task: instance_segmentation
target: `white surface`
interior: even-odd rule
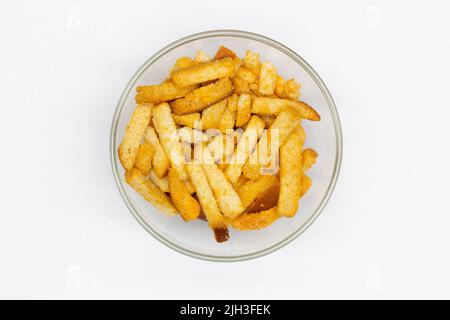
[[[448,191],[450,152],[448,145],[450,108],[447,97],[450,69],[449,4],[445,1],[424,2],[420,1],[321,1],[307,2],[279,1],[259,1],[257,5],[244,1],[229,2],[147,1],[114,3],[109,1],[10,1],[0,12],[0,88],[0,130],[2,141],[0,164],[3,169],[0,181],[0,298],[427,298],[450,298],[450,210]],[[243,263],[223,264],[198,261],[170,250],[151,237],[131,216],[122,202],[112,178],[108,150],[109,130],[113,112],[122,89],[138,67],[159,48],[183,36],[200,31],[219,28],[242,29],[266,35],[281,42],[299,53],[318,71],[333,95],[339,111],[344,132],[344,156],[341,174],[336,190],[323,214],[306,233],[285,248],[268,256]]]

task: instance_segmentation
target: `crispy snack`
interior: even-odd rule
[[[187,114],[200,111],[219,101],[220,101],[232,94],[233,86],[229,78],[222,78],[214,83],[201,87],[193,91],[187,95],[183,98],[174,101],[171,105],[172,109],[174,113],[180,115]]]
[[[276,206],[278,201],[280,189],[280,187],[279,183],[276,183],[268,189],[262,194],[253,201],[247,208],[245,212],[248,213],[253,213],[270,209]]]
[[[259,81],[259,94],[269,96],[274,94],[277,78],[277,72],[274,66],[269,62],[266,62],[261,65]]]
[[[303,150],[302,155],[303,171],[307,171],[309,169],[316,163],[318,155],[316,151],[314,149],[310,148],[307,148]]]
[[[239,141],[236,148],[235,152],[231,155],[230,163],[226,169],[225,174],[231,183],[236,183],[241,175],[243,166],[247,160],[249,155],[255,147],[265,125],[264,121],[257,116],[255,114],[250,120],[247,126],[243,135]]]
[[[257,82],[250,84],[249,83],[249,87],[251,92],[251,96],[254,97],[259,97],[262,95],[259,92],[259,83],[255,83]]]
[[[179,179],[175,169],[171,168],[168,175],[168,184],[170,191],[170,195],[174,205],[179,212],[184,221],[189,221],[197,219],[200,213],[201,208],[199,203],[196,199],[191,196],[191,194],[184,183]]]
[[[167,172],[170,165],[169,161],[161,144],[154,128],[152,127],[148,127],[145,132],[144,138],[146,142],[148,142],[152,147],[154,151],[152,162],[152,166],[155,173],[160,179],[165,176]]]
[[[260,71],[260,55],[249,50],[247,50],[244,59],[244,66],[252,71],[255,75],[259,75]]]
[[[198,87],[197,85],[193,85],[182,87],[177,87],[172,81],[168,81],[157,85],[145,86],[138,86],[136,90],[137,92],[135,99],[137,104],[144,103],[154,103],[156,104],[184,97]]]
[[[224,157],[225,150],[226,144],[226,136],[222,134],[219,134],[212,137],[211,137],[210,141],[205,144],[207,148],[208,148],[212,155],[215,163],[217,163],[221,161]]]
[[[150,143],[146,142],[144,142],[144,143],[140,145],[138,153],[135,161],[134,166],[141,171],[144,175],[148,175],[150,172],[152,165],[152,161],[154,153],[154,150]]]
[[[189,180],[191,179],[187,179],[183,181],[182,181],[185,186],[186,189],[191,196],[194,192],[195,194],[195,189],[191,181]]]
[[[196,54],[195,59],[194,59],[196,63],[204,63],[208,62],[212,60],[210,56],[208,54],[201,50],[197,50]]]
[[[236,73],[234,60],[231,58],[224,58],[224,59],[201,63],[185,68],[173,72],[171,76],[174,82],[178,86],[183,87],[201,83],[226,77],[233,77]]]
[[[205,215],[203,211],[201,209],[199,217],[198,218],[198,219],[206,222],[207,220]]]
[[[195,64],[195,61],[192,59],[188,57],[182,57],[178,59],[177,60],[171,70],[171,73],[178,70],[188,67],[189,67]]]
[[[182,148],[183,155],[186,163],[191,161],[192,159],[192,147],[191,143],[184,141],[183,140],[181,134],[180,136],[180,141]],[[187,128],[186,126],[185,128]]]
[[[130,121],[126,127],[124,136],[122,141],[118,149],[119,158],[123,167],[127,171],[131,170],[133,166],[138,153],[140,143],[151,118],[153,104],[138,104],[131,117]]]
[[[227,159],[230,157],[234,150],[234,143],[235,135],[229,135],[219,134],[214,136],[213,136],[207,144],[207,148],[208,148],[212,156],[213,156],[214,162],[218,164],[221,170],[223,170],[227,163]]]
[[[233,187],[235,190],[239,190],[240,187],[248,181],[249,181],[245,176],[241,175],[237,181],[238,182],[233,183]]]
[[[202,168],[206,175],[209,185],[210,185],[218,203],[221,212],[228,218],[233,218],[245,211],[239,196],[225,176],[225,175],[216,165],[208,148],[203,148],[203,155]]]
[[[232,228],[240,230],[253,230],[265,228],[269,226],[278,219],[279,216],[276,207],[270,209],[256,213],[250,213],[244,214],[238,217],[231,222]]]
[[[155,207],[163,212],[168,215],[176,215],[177,213],[168,196],[161,191],[137,169],[134,168],[127,172],[125,176],[127,183],[140,194],[148,201],[152,203]]]
[[[302,169],[302,162],[298,160],[301,159],[302,153],[301,151],[305,138],[303,129],[299,126],[290,134],[290,135],[286,142],[281,146],[280,153],[280,190],[277,209],[280,216],[292,217],[297,213],[299,199],[300,197]]]
[[[235,53],[231,50],[223,46],[220,46],[214,57],[215,60],[218,60],[223,59],[227,57],[234,59],[237,57]]]
[[[171,114],[171,109],[167,103],[163,103],[153,108],[153,123],[160,139],[162,145],[172,167],[176,170],[179,177],[182,181],[186,180],[187,176],[184,166],[185,166],[185,161],[176,127]]]
[[[218,128],[223,114],[227,106],[227,99],[224,99],[207,108],[202,111],[202,129],[205,130],[214,128]]]
[[[309,148],[307,148],[303,150],[301,159],[302,163],[302,169],[303,173],[300,180],[300,197],[301,197],[308,191],[312,184],[312,182],[311,178],[305,175],[304,173],[312,167],[316,162],[318,156],[317,152],[313,149]]]
[[[220,212],[217,202],[209,185],[205,174],[200,164],[187,163],[186,167],[187,171],[196,191],[196,194],[208,222],[209,227],[214,230],[216,241],[221,242],[226,241],[229,239],[227,223],[224,217]]]
[[[289,99],[296,100],[300,97],[300,89],[301,87],[300,83],[299,83],[293,79],[291,79],[287,81],[284,88],[284,93],[285,97]]]
[[[243,176],[248,179],[251,180],[256,180],[259,176],[260,178],[260,171],[262,166],[260,164],[256,163],[245,163],[242,169]]]
[[[233,94],[229,97],[227,107],[234,115],[235,116],[237,111],[238,105],[239,96],[237,94]]]
[[[277,78],[274,93],[280,98],[284,98],[285,96],[285,86],[286,82],[283,77],[282,77],[278,75],[277,74]]]
[[[239,57],[235,57],[233,60],[235,64],[235,75],[237,72],[241,67],[243,62]]]
[[[188,127],[195,128],[196,122],[200,120],[201,116],[201,114],[199,113],[189,113],[191,114],[180,115],[172,114],[173,118],[176,124],[180,126],[184,126]]]
[[[255,97],[253,101],[252,108],[252,112],[256,114],[265,115],[277,115],[283,110],[291,108],[299,112],[302,118],[314,121],[320,121],[320,115],[311,106],[306,103],[302,101],[298,101],[285,99],[262,97]]]
[[[264,175],[255,180],[250,180],[245,183],[238,189],[238,193],[244,207],[246,208],[254,201],[263,194],[274,185],[278,184],[278,178],[274,175]]]
[[[268,128],[272,125],[275,120],[275,117],[271,115],[260,115],[260,117],[265,123],[265,127]]]
[[[300,197],[301,197],[309,190],[312,185],[312,181],[310,177],[303,174],[301,177],[300,190]]]
[[[251,161],[245,164],[243,170],[245,177],[254,180],[259,176],[262,168],[269,164],[272,159],[272,155],[268,154],[268,152],[262,152],[262,150],[267,150],[268,147],[272,148],[273,144],[269,139],[270,136],[278,135],[278,145],[281,146],[286,140],[292,131],[299,125],[301,118],[298,112],[297,112],[292,109],[286,109],[281,111],[273,123],[268,130],[268,134],[262,135],[255,149],[249,158],[252,160],[257,159],[257,161]],[[260,156],[265,154],[269,156]]]
[[[234,87],[234,93],[239,95],[244,94],[248,94],[252,93],[252,89],[251,91],[249,84],[246,81],[241,78],[236,76],[237,77],[232,78],[232,82]]]
[[[155,174],[154,170],[151,170],[148,176],[148,178],[152,181],[154,185],[160,189],[161,191],[165,193],[169,192],[169,188],[167,175],[166,177],[160,178]]]
[[[292,217],[297,211],[300,199],[312,185],[312,180],[304,174],[317,160],[317,152],[310,148],[303,149],[305,133],[301,125],[303,119],[318,121],[321,117],[311,106],[300,100],[301,84],[294,79],[285,80],[270,62],[261,63],[259,54],[247,50],[242,60],[229,48],[220,45],[213,59],[206,53],[198,49],[194,58],[180,57],[170,69],[170,74],[161,84],[137,86],[135,99],[138,104],[125,131],[124,137],[118,151],[120,160],[125,170],[126,181],[146,199],[170,216],[179,213],[184,221],[200,219],[207,221],[218,242],[229,240],[228,225],[240,230],[253,230],[267,227],[281,216]]]
[[[222,115],[221,116],[219,123],[219,129],[222,133],[226,134],[224,133],[228,132],[226,131],[234,128],[235,118],[233,115],[233,113],[227,108],[226,107]]]
[[[236,76],[238,77],[244,81],[249,84],[253,83],[256,81],[257,77],[255,73],[249,69],[245,67],[241,67],[237,72]]]
[[[227,102],[227,106],[224,112],[223,113],[219,123],[219,129],[222,133],[226,134],[227,130],[229,129],[233,129],[235,125],[236,116],[238,101],[238,97],[235,93],[228,98]]]
[[[228,226],[225,227],[227,228],[217,228],[213,229],[216,241],[220,243],[223,242],[228,241],[229,239],[229,235]]]
[[[237,108],[236,121],[236,127],[242,127],[249,121],[251,114],[251,101],[252,99],[250,95],[246,94],[241,94],[239,97]]]
[[[208,136],[204,133],[202,131],[195,129],[190,128],[192,127],[183,127],[179,128],[178,133],[180,141],[184,143],[195,144],[208,141]]]

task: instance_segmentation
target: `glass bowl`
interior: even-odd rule
[[[135,73],[122,93],[113,118],[110,140],[110,151],[113,173],[120,193],[131,213],[148,232],[161,242],[174,250],[192,257],[213,261],[239,261],[259,257],[279,249],[297,237],[311,225],[324,208],[335,186],[339,172],[342,154],[342,137],[339,117],[333,100],[327,88],[316,72],[296,53],[280,43],[260,35],[243,31],[227,30],[218,30],[199,33],[183,38],[167,46],[156,53]],[[312,105],[321,115],[321,122],[303,121],[306,135],[305,147],[313,147],[319,153],[318,162],[307,172],[313,182],[312,187],[300,201],[299,210],[294,218],[280,218],[274,224],[263,230],[247,231],[230,230],[230,240],[224,243],[215,242],[213,234],[204,221],[198,220],[186,223],[179,217],[168,217],[161,213],[124,182],[124,172],[117,155],[117,150],[123,136],[125,128],[135,107],[134,97],[136,86],[160,83],[165,79],[171,66],[180,56],[194,56],[197,49],[201,49],[212,56],[221,44],[228,47],[242,57],[247,49],[260,53],[262,61],[271,61],[275,66],[279,74],[288,79],[293,77],[302,84],[301,99]]]

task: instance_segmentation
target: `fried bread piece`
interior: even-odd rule
[[[152,113],[153,104],[138,104],[132,115],[130,120],[125,130],[125,134],[121,143],[119,146],[118,152],[121,163],[125,170],[128,171],[132,169],[136,158],[138,153],[140,144],[143,137],[146,129],[150,121]]]

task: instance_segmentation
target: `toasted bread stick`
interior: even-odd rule
[[[160,179],[165,176],[167,172],[170,165],[169,161],[162,146],[154,128],[149,126],[146,130],[144,137],[145,141],[151,144],[154,151],[152,162],[152,166],[155,173]]]
[[[235,63],[233,59],[228,57],[220,60],[215,60],[208,62],[196,64],[189,67],[178,70],[172,73],[171,77],[176,85],[182,87],[198,84],[208,81],[226,77],[232,77],[235,73]]]
[[[201,206],[208,222],[209,227],[214,230],[216,241],[221,242],[227,241],[229,239],[227,223],[224,217],[221,213],[216,200],[214,197],[211,187],[209,186],[207,178],[200,164],[188,163],[186,166],[187,171],[194,187]]]
[[[137,103],[147,103],[151,102],[156,104],[169,101],[183,97],[194,90],[199,86],[193,85],[185,87],[177,87],[172,81],[168,81],[157,85],[145,86],[141,86],[137,87],[137,94],[135,98]]]
[[[239,178],[242,172],[242,168],[247,160],[249,155],[255,147],[263,129],[265,125],[264,121],[255,115],[250,120],[243,135],[239,141],[237,145],[236,149],[231,158],[230,163],[226,169],[225,173],[228,179],[231,183],[235,183]]]
[[[315,121],[320,121],[320,115],[311,106],[306,103],[302,101],[275,98],[261,97],[254,97],[252,105],[252,112],[256,114],[265,115],[275,115],[279,114],[283,110],[290,108],[296,110],[301,116],[304,119]]]
[[[232,94],[233,86],[229,78],[222,78],[215,82],[204,86],[197,89],[193,91],[188,94],[183,98],[176,100],[171,103],[171,107],[174,113],[178,115],[182,115],[200,111],[227,97]]]
[[[302,169],[302,161],[300,161],[302,154],[302,148],[305,138],[304,131],[299,125],[290,135],[285,143],[280,147],[280,190],[277,209],[280,216],[293,217],[297,211],[300,197]]]
[[[138,104],[131,117],[130,121],[126,127],[124,136],[118,150],[119,158],[123,167],[127,171],[131,170],[133,166],[138,153],[139,148],[140,144],[151,118],[153,104]]]
[[[201,210],[200,205],[196,199],[192,197],[189,191],[184,183],[178,177],[176,170],[170,168],[168,176],[168,182],[170,193],[170,195],[174,205],[180,213],[180,214],[185,221],[189,221],[197,219],[199,215]]]
[[[171,202],[168,196],[166,195],[159,189],[137,169],[133,168],[128,172],[126,174],[126,182],[132,187],[148,201],[152,203],[155,207],[163,212],[168,215],[176,215],[177,211]]]
[[[162,145],[172,167],[176,170],[179,177],[182,181],[187,180],[187,175],[184,167],[185,163],[185,160],[178,134],[177,129],[171,114],[171,109],[167,103],[163,103],[153,108],[153,123],[160,139]]]

